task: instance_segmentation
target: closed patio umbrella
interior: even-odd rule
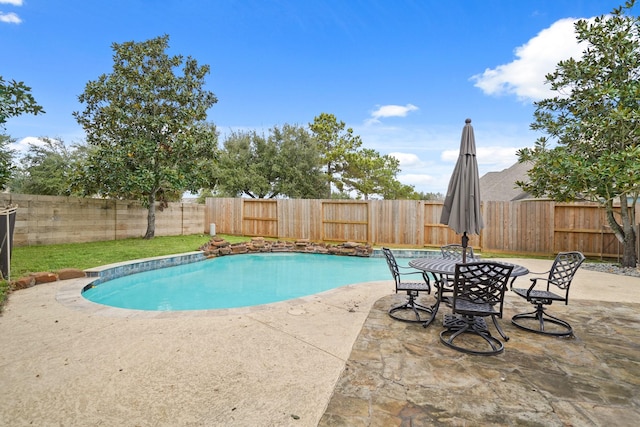
[[[480,190],[474,131],[471,125],[471,119],[466,119],[461,138],[460,153],[451,177],[444,203],[440,223],[447,225],[457,233],[462,234],[463,258],[463,263],[466,263],[466,249],[468,245],[468,234],[479,234],[484,225],[480,209]]]

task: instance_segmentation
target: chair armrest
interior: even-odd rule
[[[546,270],[548,271],[541,272],[537,272],[529,271],[529,273],[527,274],[542,275],[548,275],[550,272],[550,270]]]
[[[419,274],[423,275],[423,277],[425,277],[426,273],[422,271],[416,270],[417,271],[399,272],[400,275],[404,275]]]
[[[530,279],[532,283],[530,287],[528,289],[526,293],[526,296],[528,300],[530,298],[530,294],[534,289],[536,286],[538,280],[549,281],[547,280],[549,279],[536,277],[537,278],[530,278]]]
[[[399,271],[399,272],[401,275],[410,274],[426,274],[421,270],[419,270],[410,266],[402,266],[398,265]],[[405,270],[410,270],[408,271],[400,271],[400,269]]]
[[[425,282],[429,287],[431,286],[429,277],[427,273],[425,271],[419,270],[409,266],[397,266],[401,269],[413,270],[404,272],[399,271],[399,274],[402,275],[421,274],[423,279]]]

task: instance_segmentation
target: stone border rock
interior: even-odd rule
[[[228,255],[252,253],[287,252],[321,254],[349,256],[369,257],[373,253],[373,249],[371,245],[352,242],[347,242],[334,245],[323,243],[318,243],[312,242],[308,239],[298,239],[294,241],[273,241],[267,240],[263,237],[253,237],[249,242],[245,242],[232,244],[222,238],[214,235],[209,242],[199,248],[209,258]]]
[[[10,282],[10,290],[14,291],[31,287],[39,284],[55,282],[55,281],[86,277],[86,273],[82,270],[71,268],[67,268],[54,272],[42,272],[32,273],[26,276]]]

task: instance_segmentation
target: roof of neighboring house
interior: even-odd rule
[[[532,167],[531,163],[520,163],[518,162],[510,167],[500,172],[488,172],[480,178],[480,188],[481,200],[486,201],[514,201],[532,197],[515,185],[515,181],[528,181],[527,172]]]

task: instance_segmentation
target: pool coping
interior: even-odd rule
[[[190,263],[203,261],[207,259],[203,251],[193,251],[192,252],[139,259],[109,264],[84,270],[87,277],[94,279],[93,284],[97,284],[117,278],[142,272],[181,265],[191,264]]]
[[[204,261],[216,257],[207,257],[203,251],[193,251],[191,252],[146,258],[109,264],[84,270],[87,277],[94,279],[92,283],[96,285],[106,281],[132,274],[153,270]],[[426,249],[422,250],[410,249],[394,249],[393,251],[396,258],[440,257],[440,251]],[[381,258],[384,256],[381,249],[374,249],[371,255],[372,258]],[[323,256],[342,256],[340,255],[318,254],[313,254]],[[246,254],[232,254],[224,256],[240,256]],[[304,252],[290,252],[293,253],[306,253]]]

